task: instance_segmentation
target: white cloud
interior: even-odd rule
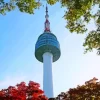
[[[16,84],[26,80],[27,77],[22,75],[21,76],[17,75],[19,76],[7,76],[1,81],[0,82],[0,89],[6,88],[10,86],[15,86]]]

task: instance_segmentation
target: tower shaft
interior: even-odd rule
[[[52,98],[54,97],[53,90],[53,86],[52,71],[52,62],[53,62],[57,61],[60,57],[61,53],[60,49],[60,45],[56,37],[52,32],[51,34],[50,25],[48,12],[48,8],[46,5],[46,13],[45,17],[46,19],[44,25],[45,26],[43,34],[40,35],[36,43],[35,48],[35,55],[36,59],[40,61],[41,62],[43,62],[43,89],[44,93],[48,98]]]
[[[44,94],[49,98],[53,98],[54,97],[53,92],[53,86],[52,73],[52,67],[53,55],[51,53],[47,52],[43,54],[43,86]]]

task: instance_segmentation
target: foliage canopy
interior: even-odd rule
[[[37,83],[32,81],[31,80],[27,86],[25,83],[26,82],[20,82],[22,83],[15,85],[17,86],[10,86],[6,89],[4,89],[0,90],[0,100],[100,100],[100,82],[97,81],[98,79],[94,77],[94,78],[90,80],[85,82],[85,84],[80,86],[79,84],[76,88],[71,88],[66,92],[61,92],[61,94],[60,94],[55,98],[49,98],[49,99],[45,96],[43,91],[40,88],[39,90],[40,85]]]
[[[99,18],[100,14],[100,7],[99,9],[100,4],[100,0],[45,0],[48,4],[53,5],[57,3],[58,1],[61,5],[61,7],[65,7],[66,9],[66,11],[64,15],[64,19],[66,20],[66,28],[67,28],[71,31],[69,32],[74,32],[78,34],[81,34],[86,33],[87,29],[88,31],[87,26],[88,24],[92,19],[95,23],[97,28],[96,30],[92,30],[91,28],[91,30],[85,39],[85,43],[84,41],[83,45],[85,48],[86,52],[88,51],[92,51],[94,49],[100,49],[100,16]],[[16,8],[18,8],[21,12],[25,12],[30,14],[34,14],[34,10],[39,8],[42,4],[42,1],[44,0],[9,0],[7,3],[6,0],[0,0],[0,14],[4,14],[3,15],[8,11],[11,11],[15,9]],[[94,12],[94,7],[96,7],[95,11]]]
[[[79,85],[75,88],[70,88],[69,91],[68,91],[65,93],[63,92],[57,96],[54,100],[100,100],[100,82],[97,82],[98,79],[94,78],[86,82],[84,83],[86,84],[79,86]]]
[[[28,86],[24,83],[26,82],[20,82],[22,83],[18,84],[14,87],[15,86],[10,86],[6,89],[2,89],[0,92],[0,100],[47,100],[47,97],[44,95],[42,94],[44,93],[40,88],[39,90],[40,85],[38,83],[31,81],[30,81],[28,85]]]

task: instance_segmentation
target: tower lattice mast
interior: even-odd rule
[[[48,12],[48,8],[46,4],[46,12],[45,19],[46,17],[45,26],[44,32],[51,32],[50,29],[50,23],[48,18],[49,18]]]

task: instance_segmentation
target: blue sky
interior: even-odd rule
[[[43,79],[43,64],[36,60],[35,55],[34,57],[35,44],[39,35],[43,33],[44,28],[45,14],[45,7],[42,7],[38,10],[36,10],[34,15],[24,14],[26,13],[21,13],[17,10],[13,11],[9,13],[5,16],[0,15],[0,89],[5,88],[6,88],[10,85],[15,85],[20,82],[25,81],[26,83],[30,81],[30,80],[35,81],[41,84],[41,89],[43,86],[42,87]],[[64,13],[64,9],[61,9],[59,4],[57,4],[53,6],[49,6],[49,17],[51,25],[51,29],[52,31],[57,37],[60,43],[61,49],[61,56],[59,60],[57,62],[53,63],[53,74],[54,94],[55,96],[61,92],[65,92],[66,91],[70,88],[76,87],[79,84],[84,84],[84,82],[94,77],[94,76],[100,79],[100,56],[96,56],[96,51],[90,53],[84,54],[83,55],[84,49],[83,45],[82,44],[86,35],[76,35],[75,33],[71,33],[65,28],[66,22],[62,17],[63,17]],[[89,30],[94,29],[95,29],[95,27],[93,23],[93,21],[91,21],[91,22],[88,26]]]

